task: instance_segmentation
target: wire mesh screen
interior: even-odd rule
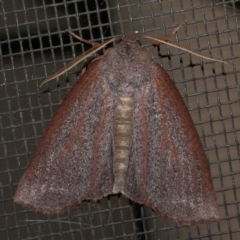
[[[0,186],[1,192],[0,215],[0,239],[147,239],[215,239],[240,239],[239,205],[240,201],[240,167],[239,152],[240,124],[239,84],[240,74],[240,36],[239,32],[240,14],[236,1],[212,1],[202,0],[198,1],[160,0],[151,1],[137,0],[78,0],[67,1],[57,0],[48,1],[40,0],[1,0],[0,5],[0,37],[1,41],[0,76],[0,121],[1,127],[0,136]],[[154,36],[163,37],[185,20],[187,24],[178,31],[173,40],[187,46],[192,49],[226,61],[227,65],[209,60],[205,60],[163,45],[152,52],[156,62],[160,63],[169,74],[183,97],[195,124],[209,160],[215,190],[216,190],[222,221],[196,226],[180,227],[160,217],[150,208],[132,202],[121,194],[105,197],[98,201],[85,201],[75,208],[63,214],[55,215],[46,215],[23,208],[12,203],[16,188],[43,131],[66,94],[76,81],[81,69],[77,67],[55,80],[40,88],[41,81],[62,67],[69,61],[90,47],[74,39],[65,30],[69,29],[86,39],[101,42],[111,37],[137,31]],[[149,45],[149,42],[142,42],[143,46]]]

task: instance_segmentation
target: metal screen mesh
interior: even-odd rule
[[[239,205],[240,201],[240,162],[239,158],[240,126],[239,82],[240,76],[240,35],[239,31],[240,13],[234,1],[151,0],[113,0],[109,1],[99,0],[66,1],[58,0],[1,0],[0,5],[0,67],[0,188],[1,192],[0,207],[0,239],[134,239],[186,239],[217,240],[240,239]],[[39,83],[89,47],[73,39],[65,30],[70,29],[84,38],[100,42],[110,37],[136,31],[160,37],[170,32],[185,19],[187,22],[172,39],[193,49],[227,61],[228,65],[200,59],[178,50],[163,46],[153,52],[154,57],[167,71],[178,88],[186,103],[200,136],[211,166],[211,172],[220,208],[222,220],[205,225],[186,227],[180,227],[159,217],[150,208],[133,203],[122,195],[114,195],[104,198],[97,202],[90,201],[81,203],[78,207],[64,214],[50,216],[28,210],[13,204],[12,200],[18,183],[29,161],[31,155],[46,125],[70,88],[77,79],[80,68],[73,69],[63,76],[40,88]],[[143,42],[144,46],[150,42]]]

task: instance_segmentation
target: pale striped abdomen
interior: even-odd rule
[[[117,193],[122,192],[124,184],[126,178],[126,174],[128,166],[130,148],[132,137],[132,121],[133,101],[131,97],[123,94],[119,94],[118,97],[115,115],[114,126],[114,165],[113,163],[114,182],[113,193]]]

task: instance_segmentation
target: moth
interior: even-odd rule
[[[77,58],[63,69],[48,78],[45,82],[57,77],[95,52],[103,48],[113,41],[121,41],[117,46],[105,50],[105,54],[91,62],[88,68],[72,88],[54,115],[43,135],[19,184],[14,198],[14,202],[46,214],[61,213],[76,206],[84,200],[96,200],[108,195],[122,193],[133,201],[150,207],[161,216],[166,218],[180,225],[186,225],[206,223],[220,219],[218,204],[211,177],[209,165],[199,137],[187,108],[180,94],[167,73],[159,64],[154,63],[149,48],[143,48],[139,43],[139,38],[146,38],[154,40],[156,45],[163,43],[174,46],[167,38],[162,40],[151,36],[129,34],[123,37],[116,37],[101,44],[93,42],[93,48]]]

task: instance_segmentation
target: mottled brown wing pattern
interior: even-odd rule
[[[152,81],[144,86],[141,91],[135,99],[133,118],[133,139],[127,175],[124,188],[124,194],[134,201],[152,207],[160,216],[165,217],[179,224],[197,224],[204,223],[219,219],[219,212],[216,197],[211,178],[209,166],[200,139],[184,102],[180,94],[166,72],[158,65],[158,64],[154,64],[152,70],[151,77]]]
[[[113,188],[112,143],[113,102],[111,93],[109,88],[102,76],[101,71],[101,59],[92,63],[89,69],[72,88],[55,114],[42,137],[34,154],[31,161],[20,182],[15,196],[14,201],[35,210],[47,213],[58,213],[75,206],[83,200],[88,199],[98,199],[111,193]]]

